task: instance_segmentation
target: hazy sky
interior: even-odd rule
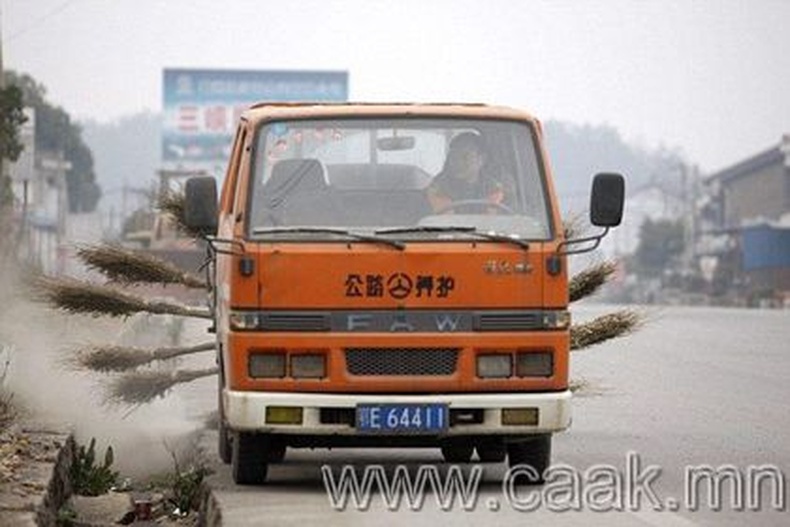
[[[0,0],[4,66],[30,74],[47,87],[50,99],[77,118],[107,121],[144,110],[160,111],[162,68],[169,67],[349,70],[352,100],[471,101],[511,105],[528,109],[540,117],[614,126],[629,140],[644,146],[678,148],[705,171],[716,170],[779,143],[782,134],[790,134],[790,0],[575,0],[335,0]]]

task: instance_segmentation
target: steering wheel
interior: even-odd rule
[[[470,199],[466,200],[462,200],[454,201],[437,211],[435,212],[438,214],[442,214],[452,210],[464,208],[469,208],[480,209],[484,211],[489,208],[494,207],[499,211],[511,215],[515,215],[516,213],[512,208],[502,203],[493,202],[483,199]]]

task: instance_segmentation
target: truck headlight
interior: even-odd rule
[[[260,323],[260,314],[255,311],[231,311],[229,315],[229,325],[231,330],[240,331],[253,330],[259,327]]]
[[[484,354],[477,356],[477,376],[481,378],[507,378],[512,376],[512,354]]]
[[[249,355],[248,362],[248,372],[250,377],[255,378],[281,378],[285,377],[286,371],[286,357],[285,353],[273,352],[275,353],[254,353]]]
[[[543,327],[547,329],[567,329],[571,323],[571,314],[567,311],[546,311],[543,315]]]
[[[294,378],[322,378],[326,377],[326,357],[322,354],[295,354],[290,357],[291,375]]]
[[[553,360],[553,354],[549,351],[542,351],[540,352],[519,352],[516,356],[516,375],[519,377],[552,377],[554,367]]]

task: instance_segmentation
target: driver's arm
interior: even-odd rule
[[[435,185],[430,185],[427,190],[427,198],[434,212],[438,212],[449,207],[454,202],[451,198],[445,194]]]
[[[432,184],[427,190],[427,198],[434,212],[448,211],[455,201],[452,198],[442,191],[439,185]],[[480,201],[484,200],[496,205],[501,205],[505,200],[505,194],[503,186],[498,182],[494,182],[487,189],[486,196],[481,196]]]
[[[493,181],[489,186],[487,190],[487,194],[485,199],[491,203],[499,205],[505,201],[505,194],[504,187],[501,183],[497,181]]]

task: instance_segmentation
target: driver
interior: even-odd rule
[[[489,201],[492,205],[489,210],[495,210],[497,205],[502,205],[505,197],[502,183],[488,175],[485,170],[487,157],[481,136],[471,132],[463,132],[451,140],[443,168],[433,180],[427,190],[428,199],[434,212],[451,212],[456,205],[461,209],[465,201],[474,202],[479,205]]]

